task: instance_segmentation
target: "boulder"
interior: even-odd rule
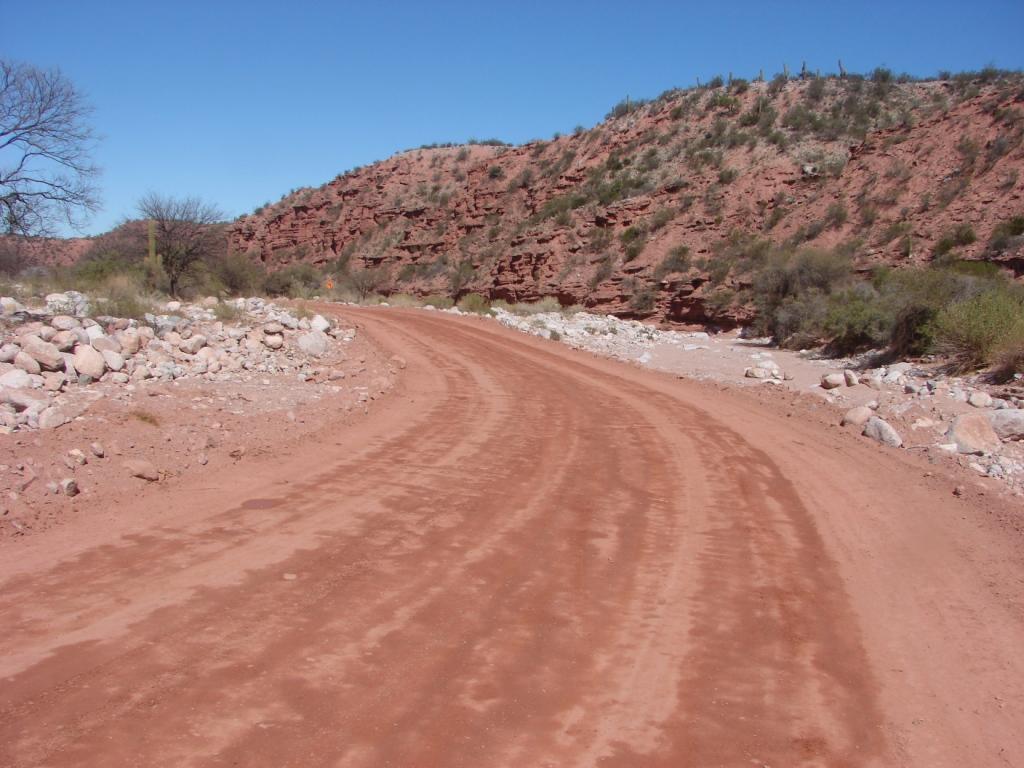
[[[299,336],[296,341],[297,345],[301,351],[308,355],[319,357],[326,353],[329,341],[327,335],[321,331],[313,330]]]
[[[141,349],[141,338],[138,332],[132,329],[128,329],[117,333],[115,337],[121,348],[122,353],[128,355],[134,355]]]
[[[65,478],[60,483],[60,491],[65,495],[71,497],[78,495],[79,489],[76,480],[72,478]]]
[[[843,374],[846,386],[851,387],[856,386],[859,382],[859,376],[853,371],[848,369],[844,370]]]
[[[262,341],[264,345],[271,349],[279,349],[283,346],[284,342],[283,336],[279,334],[268,334],[264,336]]]
[[[821,387],[828,390],[843,386],[845,382],[845,378],[843,374],[839,373],[829,373],[831,374],[826,374],[821,377]]]
[[[20,350],[18,345],[11,343],[4,343],[0,348],[0,363],[12,363]]]
[[[1000,440],[988,417],[995,414],[971,413],[959,415],[952,423],[946,433],[950,442],[956,444],[958,453],[967,454],[992,453],[1000,448]]]
[[[39,363],[32,357],[22,350],[16,354],[13,362],[16,367],[29,374],[38,374],[42,371]]]
[[[863,429],[862,434],[879,442],[894,447],[900,447],[903,443],[902,439],[898,432],[889,424],[884,420],[876,416],[871,416],[865,424]]]
[[[78,319],[68,315],[56,315],[51,319],[50,324],[52,327],[58,331],[67,331],[79,327],[81,324]]]
[[[313,330],[324,332],[328,331],[331,327],[331,323],[327,319],[317,313],[310,321],[310,328]]]
[[[107,350],[102,350],[101,354],[106,365],[111,371],[120,371],[124,368],[125,362],[123,356],[118,352]]]
[[[81,342],[78,336],[73,330],[57,331],[50,342],[61,352],[70,352],[76,344]]]
[[[200,334],[197,334],[181,341],[178,346],[179,350],[187,354],[194,355],[202,348],[206,346],[207,342],[206,337]]]
[[[16,389],[32,387],[32,382],[28,373],[20,368],[15,368],[0,375],[0,387],[5,388],[12,388]]]
[[[120,353],[122,350],[118,341],[111,336],[102,335],[91,339],[91,346],[98,351],[103,352],[113,352]]]
[[[0,297],[0,313],[4,316],[8,316],[25,311],[25,307],[17,301],[11,297]]]
[[[866,406],[858,406],[848,410],[842,418],[841,425],[846,426],[850,425],[858,427],[864,426],[874,415],[872,410]]]
[[[79,345],[75,347],[73,362],[74,368],[80,375],[84,375],[96,380],[101,378],[106,369],[106,362],[102,354],[91,346]]]
[[[63,370],[63,358],[59,349],[53,344],[43,340],[38,337],[29,335],[22,339],[22,352],[33,358],[42,370],[52,371]]]
[[[774,369],[764,367],[757,365],[745,369],[744,374],[745,377],[759,380],[770,379],[777,375],[777,371]]]
[[[1018,409],[1003,409],[987,414],[988,419],[996,435],[1004,440],[1024,440],[1024,410]]]
[[[986,408],[992,406],[992,398],[988,393],[981,391],[973,391],[968,398],[968,403],[973,406],[979,408]]]

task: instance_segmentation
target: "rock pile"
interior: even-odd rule
[[[213,381],[226,381],[246,372],[270,373],[293,372],[302,380],[309,380],[319,371],[315,366],[337,340],[352,340],[355,330],[336,328],[323,316],[302,317],[257,297],[229,301],[221,315],[231,320],[218,319],[218,300],[210,297],[197,304],[167,303],[162,314],[145,314],[143,321],[99,315],[93,317],[88,299],[80,293],[72,291],[45,296],[45,306],[31,309],[6,296],[0,300],[0,432],[29,428],[50,429],[64,425],[88,406],[79,395],[97,381],[130,387],[149,380],[170,381],[185,377],[201,377]]]

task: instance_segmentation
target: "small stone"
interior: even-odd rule
[[[965,495],[966,491],[965,487],[962,485],[958,485],[954,487],[952,492],[955,497],[961,497]]]
[[[98,458],[103,458],[105,455],[105,451],[104,447],[101,443],[97,442],[92,442],[89,447],[94,456]]]
[[[72,449],[68,451],[68,456],[74,464],[81,466],[87,464],[88,460],[84,452],[79,449]]]
[[[268,334],[264,336],[263,341],[264,345],[271,349],[279,349],[283,346],[284,342],[283,336],[278,334]]]
[[[846,386],[851,387],[856,386],[859,382],[859,378],[857,374],[852,370],[846,369],[843,373],[844,378]]]
[[[288,581],[293,581],[297,579],[297,574],[291,573],[283,573],[282,579]]]
[[[66,496],[73,497],[79,494],[79,488],[75,479],[71,478],[66,478],[60,481],[60,489]]]

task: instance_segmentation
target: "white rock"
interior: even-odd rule
[[[12,363],[20,349],[18,345],[11,343],[4,343],[0,348],[0,363]]]
[[[208,343],[206,337],[200,334],[197,334],[181,341],[178,346],[181,351],[187,354],[194,355]]]
[[[968,398],[968,403],[973,406],[979,408],[986,408],[992,406],[992,398],[987,392],[981,391],[973,391]]]
[[[844,415],[841,421],[841,425],[845,426],[850,425],[861,427],[867,423],[874,415],[872,410],[866,406],[859,406],[849,409]]]
[[[22,352],[33,358],[41,369],[50,371],[63,370],[63,359],[59,349],[54,345],[35,336],[29,335],[22,338]]]
[[[59,331],[66,331],[80,327],[81,324],[78,319],[68,315],[56,315],[51,319],[50,324],[52,327]]]
[[[946,433],[949,440],[957,445],[958,452],[963,454],[992,453],[998,451],[1001,445],[999,437],[994,430],[987,416],[995,415],[974,412],[960,415],[953,422]]]
[[[81,375],[85,375],[97,380],[101,378],[106,369],[106,363],[102,354],[91,346],[79,345],[75,347],[73,362],[75,370]]]
[[[268,334],[263,336],[262,342],[265,346],[271,349],[279,349],[283,346],[284,342],[283,336],[276,334]]]
[[[821,387],[828,390],[843,386],[845,382],[845,378],[843,374],[839,373],[829,373],[831,374],[826,374],[821,377]]]
[[[329,340],[325,333],[321,331],[314,330],[303,334],[296,339],[296,343],[300,350],[306,354],[316,357],[320,357],[327,352]]]
[[[859,378],[857,374],[852,370],[846,369],[843,373],[844,378],[846,386],[851,387],[856,386],[859,382]]]
[[[101,353],[104,361],[109,369],[116,372],[120,371],[124,368],[125,362],[123,356],[117,352],[106,350],[102,350]]]
[[[988,414],[988,419],[996,435],[1004,440],[1024,440],[1024,410],[1018,409],[1002,409]]]
[[[62,409],[55,405],[44,409],[39,415],[38,422],[39,429],[52,429],[57,428],[69,422],[70,418]]]
[[[884,420],[876,416],[871,416],[865,424],[862,434],[884,444],[894,447],[900,447],[902,444],[902,439],[896,430]]]
[[[331,323],[327,319],[317,313],[310,321],[310,327],[314,330],[324,332],[328,331],[331,327]]]
[[[16,367],[30,374],[38,374],[42,371],[39,363],[32,357],[22,350],[16,354],[13,362]]]

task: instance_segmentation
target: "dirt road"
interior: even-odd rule
[[[408,361],[399,385],[364,422],[333,429],[290,454],[244,462],[215,486],[184,483],[135,499],[118,499],[118,525],[80,525],[0,552],[0,764],[14,766],[979,766],[1024,765],[1024,634],[1020,537],[1012,532],[1012,511],[984,497],[953,498],[948,481],[924,476],[924,466],[783,408],[775,413],[740,395],[594,358],[487,323],[415,311],[350,311],[375,342]]]

